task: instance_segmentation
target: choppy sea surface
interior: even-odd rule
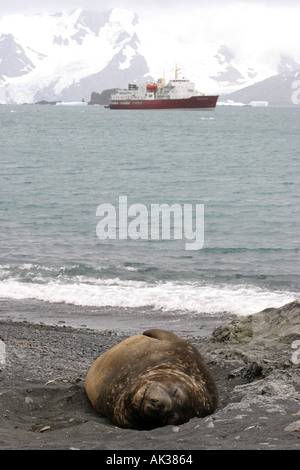
[[[3,106],[0,111],[0,317],[59,322],[103,328],[140,329],[157,326],[168,329],[196,331],[204,320],[245,315],[270,307],[278,307],[299,297],[300,276],[299,243],[299,207],[300,203],[299,132],[300,110],[296,108],[241,108],[219,107],[212,111],[113,111],[99,106],[77,107],[25,105]],[[201,249],[186,249],[188,235],[182,219],[181,237],[176,235],[170,210],[170,240],[162,235],[151,237],[152,224],[151,207],[163,204],[169,209],[174,204],[183,211],[188,204],[192,210],[194,235],[197,222],[204,228]],[[196,206],[204,208],[202,226],[196,212]],[[118,203],[126,198],[127,212]],[[100,224],[106,239],[98,238]],[[119,214],[124,224],[119,231]]]

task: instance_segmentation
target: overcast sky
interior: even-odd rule
[[[255,4],[272,8],[281,8],[285,9],[289,7],[295,7],[300,9],[300,0],[208,0],[118,0],[0,0],[0,15],[11,13],[37,13],[47,11],[51,12],[72,9],[80,7],[87,9],[98,10],[102,10],[110,7],[119,7],[135,11],[141,14],[157,15],[160,12],[185,11],[189,8],[192,9],[202,7],[207,7],[214,8],[219,6],[222,8],[227,4],[237,3],[246,5]]]

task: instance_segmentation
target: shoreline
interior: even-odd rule
[[[171,425],[149,431],[126,430],[118,428],[106,418],[96,414],[88,400],[84,388],[84,380],[88,369],[96,357],[130,335],[128,331],[80,329],[67,326],[43,325],[24,321],[0,320],[0,338],[5,347],[5,364],[0,365],[1,398],[0,403],[0,449],[35,449],[130,450],[201,450],[274,449],[295,450],[300,448],[300,388],[299,365],[292,362],[292,343],[300,339],[300,301],[295,301],[280,308],[272,309],[222,323],[209,336],[189,335],[185,337],[199,349],[212,372],[219,390],[220,402],[217,411],[212,415],[202,419],[194,418],[187,423],[177,426]]]
[[[0,299],[0,320],[24,321],[47,325],[72,327],[78,329],[89,329],[97,331],[110,330],[131,335],[153,328],[170,329],[180,336],[184,336],[194,335],[204,337],[209,336],[213,330],[225,321],[237,318],[237,315],[225,312],[217,314],[199,313],[178,313],[155,310],[147,308],[95,307],[79,306],[72,304],[50,302],[32,299],[10,300],[12,299]]]

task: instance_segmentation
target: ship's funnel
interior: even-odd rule
[[[165,78],[159,78],[157,81],[158,88],[159,87],[164,87],[165,85]]]

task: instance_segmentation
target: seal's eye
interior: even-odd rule
[[[149,400],[151,404],[156,405],[158,402],[158,400],[152,399]]]

